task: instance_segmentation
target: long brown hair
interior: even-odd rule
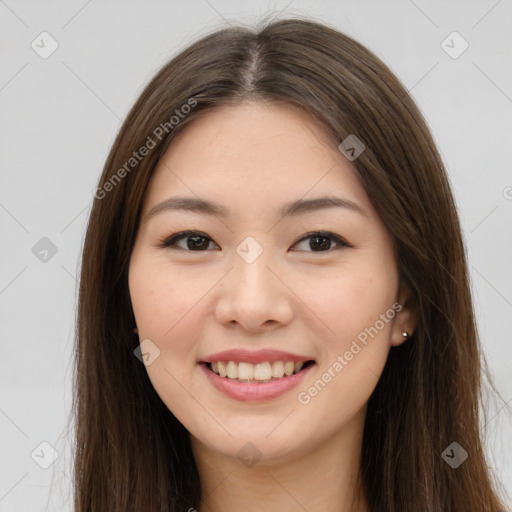
[[[141,341],[133,331],[135,325],[128,287],[128,267],[137,232],[142,202],[153,170],[177,133],[207,110],[229,103],[258,100],[294,105],[317,118],[337,145],[352,133],[365,144],[366,149],[353,163],[359,179],[397,245],[400,276],[410,287],[418,314],[418,326],[409,341],[391,350],[384,371],[369,401],[363,439],[361,480],[372,512],[498,512],[504,508],[493,487],[486,461],[479,426],[481,395],[482,356],[475,321],[460,223],[445,168],[421,113],[406,90],[383,62],[357,41],[324,24],[299,18],[270,22],[256,30],[245,27],[224,28],[201,38],[167,63],[147,85],[126,118],[108,156],[95,195],[83,249],[75,352],[74,411],[76,422],[75,474],[75,511],[184,511],[199,504],[201,487],[187,431],[162,402],[150,382],[145,367],[133,353]],[[441,455],[454,441],[470,455],[456,470]]]

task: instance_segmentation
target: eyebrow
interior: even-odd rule
[[[166,211],[184,211],[207,215],[221,216],[219,217],[230,217],[230,211],[220,204],[200,198],[177,196],[169,198],[154,206],[149,212],[146,217],[147,220],[160,213]],[[346,209],[364,216],[367,216],[366,212],[356,203],[347,199],[335,196],[324,196],[322,197],[307,199],[299,199],[284,205],[280,212],[282,217],[287,217],[301,215],[323,209],[338,207]]]

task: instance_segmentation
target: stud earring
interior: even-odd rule
[[[402,330],[401,332],[403,337],[407,338],[409,335],[410,334],[406,331]]]

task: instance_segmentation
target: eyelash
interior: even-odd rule
[[[194,251],[189,249],[184,249],[180,247],[176,247],[176,243],[181,240],[194,236],[196,236],[214,241],[204,233],[199,231],[188,230],[186,231],[179,232],[159,242],[157,246],[159,248],[164,248],[176,250],[182,250],[186,252],[205,252],[205,250]],[[320,238],[329,238],[338,244],[338,248],[347,247],[352,247],[352,245],[347,242],[342,238],[332,232],[324,231],[314,231],[307,233],[293,244],[293,246],[316,235]],[[332,252],[333,248],[323,251],[297,251],[300,252],[306,252],[319,253]]]

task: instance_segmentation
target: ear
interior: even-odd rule
[[[410,339],[410,338],[417,326],[417,309],[412,299],[412,295],[410,287],[405,282],[401,282],[400,284],[397,301],[401,305],[401,309],[396,314],[394,319],[390,341],[391,346],[398,346]],[[409,333],[405,337],[402,332]]]

